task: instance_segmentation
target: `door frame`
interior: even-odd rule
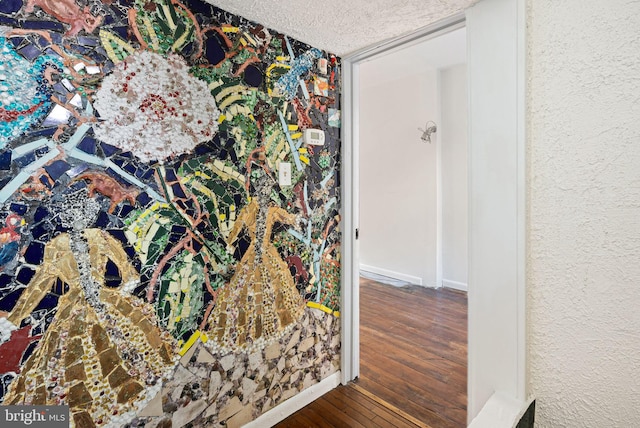
[[[341,316],[342,330],[341,375],[343,385],[360,375],[359,358],[359,246],[357,238],[359,211],[358,203],[359,189],[359,64],[467,25],[469,105],[469,248],[468,395],[468,419],[469,423],[494,396],[507,397],[510,405],[524,407],[527,399],[526,366],[526,103],[526,0],[481,0],[468,10],[403,36],[371,46],[342,58],[343,85],[342,112],[343,117],[342,134],[342,307]],[[483,87],[494,83],[500,88],[494,94]],[[495,157],[488,159],[484,150],[486,145]],[[501,221],[489,218],[493,209]],[[468,53],[476,47],[482,52],[472,55]],[[486,115],[492,108],[498,108],[494,115]],[[492,237],[506,237],[497,243]],[[490,54],[491,61],[479,55]],[[470,33],[470,21],[476,33]],[[496,171],[501,180],[495,180]]]

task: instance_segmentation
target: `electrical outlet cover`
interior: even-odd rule
[[[279,167],[279,184],[282,186],[290,186],[291,184],[291,163],[287,162],[280,162]]]

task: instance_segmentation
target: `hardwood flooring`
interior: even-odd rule
[[[353,383],[337,388],[281,422],[275,427],[412,427],[457,428],[466,426],[467,351],[467,293],[444,289],[437,290],[414,286],[398,288],[361,278],[360,305],[360,350],[361,354],[360,377]]]
[[[333,390],[276,425],[277,428],[330,428],[334,427],[345,428],[428,428],[428,426],[413,418],[386,406],[375,397],[355,384],[343,385]]]

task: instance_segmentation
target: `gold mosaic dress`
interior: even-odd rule
[[[263,346],[280,338],[287,331],[287,327],[300,318],[304,310],[304,302],[296,287],[287,264],[283,261],[275,246],[271,242],[271,236],[274,223],[294,224],[296,217],[278,206],[261,207],[255,198],[242,209],[230,233],[228,242],[233,243],[245,226],[251,239],[251,244],[237,266],[236,271],[230,282],[219,290],[215,306],[208,321],[211,339],[226,351],[244,350],[254,344]]]
[[[139,406],[150,400],[161,387],[161,378],[172,372],[174,365],[174,340],[169,334],[158,328],[153,308],[141,300],[119,290],[104,287],[107,260],[111,260],[118,266],[123,284],[137,281],[138,277],[119,242],[104,231],[97,229],[86,229],[80,233],[89,245],[88,261],[94,282],[99,285],[98,304],[92,303],[82,286],[82,265],[71,252],[73,235],[63,234],[50,241],[45,248],[44,260],[7,319],[17,325],[29,315],[59,279],[68,285],[68,291],[60,297],[54,319],[18,376],[12,383],[2,403],[44,405],[69,404],[75,427],[93,427],[107,422],[126,423],[133,415],[136,401]]]

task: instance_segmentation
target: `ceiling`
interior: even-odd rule
[[[343,56],[382,41],[406,34],[462,11],[478,0],[325,0],[321,2],[308,0],[206,0],[210,3],[220,8],[264,25],[269,28],[288,35],[315,47]]]
[[[446,69],[455,65],[466,63],[466,28],[462,27],[433,38],[393,51],[388,54],[376,57],[370,60],[366,60],[361,63],[361,73],[366,73],[368,77],[365,81],[378,83],[399,79],[428,70]],[[361,85],[367,85],[361,81]]]

